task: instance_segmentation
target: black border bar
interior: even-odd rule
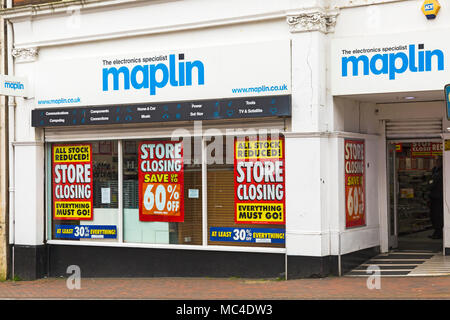
[[[137,123],[170,122],[177,121],[214,120],[237,119],[249,119],[267,117],[291,117],[291,95],[252,97],[207,100],[185,101],[174,102],[137,104],[82,107],[64,107],[32,110],[32,127],[51,127],[97,125],[107,125]]]

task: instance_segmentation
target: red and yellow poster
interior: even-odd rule
[[[65,144],[63,145],[53,145],[52,150],[52,178],[53,200],[53,218],[63,220],[93,220],[93,186],[92,163],[92,148],[90,144]]]
[[[140,143],[139,148],[139,221],[146,221],[177,222],[184,222],[184,179],[183,156],[183,146],[182,142],[168,141],[149,141]]]
[[[235,195],[235,223],[246,224],[285,224],[285,174],[284,137],[274,139],[252,140],[235,139],[234,175]]]
[[[345,190],[346,228],[364,226],[365,224],[365,144],[364,140],[349,139],[345,139],[344,143],[345,171]]]
[[[443,143],[439,142],[432,142],[431,145],[431,152],[432,156],[442,156],[443,148]]]
[[[413,143],[411,149],[411,153],[412,157],[425,157],[442,156],[443,146],[444,145],[440,142],[416,142],[418,143]]]

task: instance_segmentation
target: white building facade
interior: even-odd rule
[[[450,161],[444,142],[448,139],[444,87],[450,81],[449,48],[444,36],[450,27],[450,9],[445,2],[435,20],[429,20],[421,13],[422,1],[299,1],[207,1],[199,0],[169,1],[87,0],[3,9],[8,31],[8,74],[27,78],[31,87],[28,98],[11,98],[9,117],[10,196],[9,231],[13,273],[25,279],[65,275],[68,265],[79,265],[84,276],[203,276],[280,277],[288,279],[342,274],[372,256],[399,246],[400,208],[410,196],[409,188],[396,182],[401,169],[429,172],[437,156],[444,159],[444,237],[439,248],[443,254],[449,254],[449,182],[445,177]],[[181,163],[181,169],[165,167],[166,163]]]

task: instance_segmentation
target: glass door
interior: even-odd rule
[[[437,169],[443,154],[442,141],[435,139],[417,139],[413,140],[387,141],[387,169],[388,223],[389,236],[388,243],[389,248],[412,249],[421,249],[434,250],[434,244],[430,243],[429,234],[438,222],[437,217],[442,210],[436,209],[436,204],[433,208],[433,203],[440,203],[437,191],[433,191],[433,173]]]

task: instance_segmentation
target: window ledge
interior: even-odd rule
[[[276,248],[254,247],[221,246],[217,246],[211,245],[207,246],[191,245],[161,244],[156,244],[115,242],[84,241],[60,240],[48,240],[46,244],[57,245],[94,246],[121,247],[126,248],[137,248],[160,249],[190,250],[215,251],[245,252],[254,253],[273,253],[286,254],[286,248]]]

